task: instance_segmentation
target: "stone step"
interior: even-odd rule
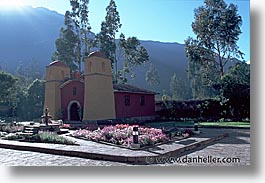
[[[32,132],[33,134],[33,130],[24,130],[24,132]]]
[[[23,135],[33,135],[33,133],[25,132],[23,132],[19,134]]]
[[[24,128],[24,130],[34,130],[34,128]]]

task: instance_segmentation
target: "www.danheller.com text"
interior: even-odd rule
[[[201,156],[191,157],[187,156],[181,157],[172,157],[164,156],[161,156],[157,157],[146,157],[146,162],[149,163],[170,163],[187,164],[191,163],[204,164],[227,164],[236,163],[240,163],[240,158],[236,157],[219,157],[209,156],[205,157]]]

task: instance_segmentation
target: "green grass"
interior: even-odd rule
[[[144,125],[149,126],[156,128],[163,127],[176,127],[180,126],[193,127],[194,125],[195,124],[191,121],[183,122],[171,121],[169,122],[159,122],[147,123]],[[211,126],[228,127],[250,127],[250,122],[200,122],[199,125],[202,126]]]
[[[200,122],[202,123],[198,123],[202,126],[219,126],[224,127],[222,126],[231,127],[250,127],[250,122]]]
[[[147,123],[144,125],[149,126],[156,128],[159,128],[160,126],[165,127],[172,127],[177,126],[175,127],[180,126],[191,126],[191,127],[193,126],[193,122],[189,121],[185,122],[177,122],[172,121],[168,122],[159,122]]]

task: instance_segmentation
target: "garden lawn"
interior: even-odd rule
[[[172,121],[168,122],[161,122],[147,123],[144,125],[156,128],[165,127],[194,127],[194,125],[193,121],[179,122],[175,121]],[[199,125],[203,127],[204,126],[210,126],[227,127],[250,127],[250,122],[199,122]]]
[[[165,127],[170,127],[168,128],[173,127],[183,126],[188,127],[193,127],[194,125],[195,124],[191,121],[183,122],[172,121],[168,121],[170,122],[158,122],[150,123],[146,123],[145,126],[148,126],[156,128]]]
[[[250,122],[200,122],[199,125],[202,126],[213,126],[228,127],[245,127],[250,128]]]

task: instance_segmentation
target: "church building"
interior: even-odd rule
[[[78,121],[101,120],[132,117],[147,117],[155,115],[155,92],[150,91],[126,84],[113,84],[111,66],[111,61],[101,52],[97,51],[92,53],[84,59],[84,74],[81,75],[77,72],[70,74],[70,68],[63,62],[59,61],[55,61],[49,64],[46,68],[45,100],[44,107],[49,107],[50,115],[55,119],[62,119],[65,121]]]

